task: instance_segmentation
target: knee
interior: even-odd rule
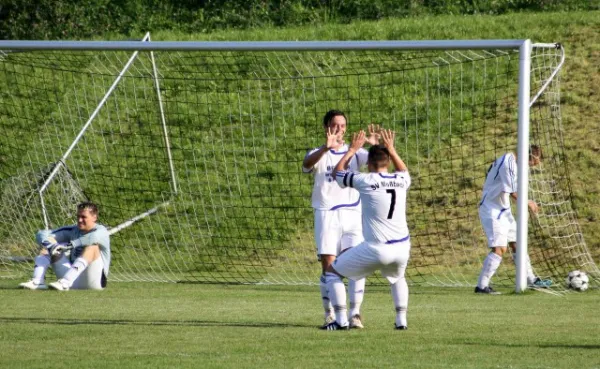
[[[35,257],[34,260],[36,266],[49,266],[51,262],[49,255],[47,253],[45,254],[41,254]]]
[[[328,284],[331,283],[341,281],[341,277],[332,269],[331,271],[327,271],[325,274],[325,279]]]
[[[36,243],[41,246],[44,241],[52,234],[50,230],[41,230],[36,233]]]
[[[84,258],[88,263],[90,263],[96,260],[100,257],[100,253],[99,248],[97,245],[91,245],[83,248],[83,250],[80,256]]]
[[[492,251],[492,253],[494,253],[499,256],[502,257],[503,255],[507,250],[507,248],[505,247],[495,247]]]

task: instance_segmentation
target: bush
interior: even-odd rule
[[[314,24],[321,22],[349,22],[355,20],[374,20],[389,17],[402,17],[443,14],[500,14],[517,11],[551,11],[596,10],[600,8],[599,1],[574,0],[284,0],[73,0],[4,0],[0,7],[0,39],[76,39],[89,38],[107,33],[138,35],[144,31],[177,30],[184,32],[209,32],[217,29]]]

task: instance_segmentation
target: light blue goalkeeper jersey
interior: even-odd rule
[[[91,245],[98,245],[100,250],[101,257],[103,261],[105,275],[108,276],[111,258],[110,243],[110,239],[108,231],[106,227],[98,223],[96,227],[87,233],[83,234],[76,225],[66,226],[56,229],[48,231],[39,231],[37,237],[38,244],[51,237],[55,238],[57,243],[70,243],[74,248],[71,254],[71,262],[81,254],[83,247]]]

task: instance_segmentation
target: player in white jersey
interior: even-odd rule
[[[344,144],[343,137],[346,131],[347,121],[345,114],[338,110],[330,110],[324,115],[323,122],[326,139],[325,144],[308,152],[303,161],[303,173],[314,173],[314,185],[312,193],[312,206],[314,210],[314,235],[317,248],[317,255],[321,263],[323,273],[320,278],[320,288],[325,317],[325,326],[333,320],[333,313],[327,290],[324,275],[326,269],[341,251],[359,244],[363,241],[361,225],[361,217],[358,193],[352,189],[341,189],[335,182],[333,168],[348,150],[348,146]],[[365,285],[365,278],[354,281],[349,281],[348,287],[350,296],[351,316],[352,328],[363,328],[360,309],[363,300]],[[362,149],[354,153],[349,164],[352,169],[358,171],[360,167],[366,164],[368,152]],[[379,127],[371,125],[369,128],[370,134],[368,142],[377,144],[378,140],[377,131]]]
[[[44,281],[47,270],[51,265],[59,281],[48,284],[53,289],[64,291],[71,289],[102,289],[106,287],[111,257],[109,231],[102,225],[97,223],[98,211],[97,206],[89,201],[77,205],[77,224],[52,230],[39,231],[36,235],[36,239],[41,248],[39,255],[35,259],[35,265],[32,279],[19,285],[23,289],[39,290],[48,288]],[[67,251],[71,251],[69,257],[65,256]]]
[[[488,240],[488,247],[492,249],[485,260],[474,293],[495,294],[500,294],[489,286],[490,280],[502,261],[502,257],[507,250],[507,245],[511,247],[513,254],[516,250],[516,223],[511,211],[510,198],[517,199],[517,174],[516,153],[507,153],[494,161],[488,170],[483,189],[482,199],[479,205],[479,212],[480,220]],[[526,262],[527,279],[530,286],[536,288],[548,288],[553,282],[539,278],[534,273],[528,256]],[[531,144],[529,156],[529,166],[533,167],[539,164],[543,158],[541,147]],[[529,199],[528,206],[532,213],[538,213],[537,203]]]
[[[326,271],[326,277],[330,298],[335,308],[335,321],[322,328],[328,330],[348,329],[348,322],[345,310],[345,291],[341,277],[356,279],[364,278],[377,270],[389,281],[396,311],[395,328],[401,330],[407,329],[408,286],[404,277],[410,253],[410,238],[406,218],[406,193],[412,182],[406,166],[397,153],[394,147],[394,133],[387,129],[380,132],[384,145],[374,145],[369,149],[368,158],[369,173],[357,173],[346,170],[352,157],[365,143],[365,131],[355,134],[349,150],[335,167],[337,183],[343,188],[349,187],[354,188],[359,192],[362,209],[362,227],[365,240],[361,244],[342,253]],[[394,173],[388,173],[388,167],[391,160],[395,168]]]

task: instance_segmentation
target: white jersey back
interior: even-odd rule
[[[517,191],[517,170],[516,159],[513,153],[507,153],[494,161],[488,170],[483,189],[482,199],[479,206],[489,209],[510,209],[510,203],[509,194]]]
[[[409,234],[406,218],[406,194],[411,182],[410,174],[406,171],[390,173],[355,173],[344,171],[335,173],[337,182],[342,188],[351,187],[358,190],[362,204],[362,224],[365,241],[372,243],[386,243],[391,244],[408,240]]]
[[[352,208],[360,210],[358,206],[360,202],[358,192],[349,188],[342,189],[335,183],[335,179],[332,172],[334,168],[348,150],[348,145],[342,145],[338,151],[330,150],[325,154],[321,158],[312,168],[303,168],[304,173],[314,173],[314,184],[312,194],[312,208],[319,210],[335,210],[341,208]],[[358,172],[360,167],[366,164],[368,156],[368,152],[361,148],[349,162],[349,170]],[[316,148],[308,152],[306,156],[310,155],[320,149]]]

